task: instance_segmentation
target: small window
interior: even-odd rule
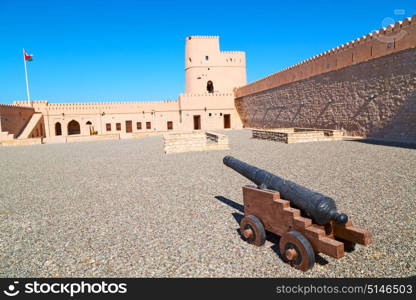
[[[112,130],[111,127],[111,123],[107,123],[106,126],[106,131],[111,131]]]
[[[92,125],[92,122],[91,121],[87,121],[86,124],[87,125]]]
[[[232,58],[230,58],[230,62],[232,62]]]
[[[220,113],[220,116],[222,116],[222,113]]]
[[[205,60],[208,61],[209,60],[209,56],[205,56]]]
[[[167,129],[169,130],[173,130],[173,122],[172,121],[168,121],[167,124]]]
[[[214,88],[213,83],[210,79],[207,83],[207,90],[209,93],[213,93],[214,92]]]
[[[141,130],[142,128],[142,123],[141,122],[137,122],[136,124],[137,128],[137,130]]]
[[[146,129],[151,129],[151,122],[146,122]]]
[[[121,123],[116,123],[116,129],[117,131],[121,131]]]
[[[209,116],[212,116],[212,113],[209,113]]]
[[[191,64],[192,60],[189,56],[189,61]]]

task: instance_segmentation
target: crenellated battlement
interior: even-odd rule
[[[175,109],[178,105],[178,100],[164,100],[160,101],[140,101],[101,102],[84,102],[62,103],[49,103],[46,101],[32,101],[33,108],[37,111],[45,113],[49,112],[53,114],[68,113],[79,113],[86,114],[91,113],[95,114],[104,112],[109,113],[117,113],[121,112],[126,113],[130,111],[133,112],[139,110],[152,110],[153,108],[171,110]],[[17,104],[26,103],[23,101],[16,101],[13,103]],[[21,105],[16,107],[22,107]]]
[[[222,54],[234,54],[239,55],[243,55],[246,53],[243,51],[221,51]]]
[[[49,106],[90,106],[105,105],[103,106],[112,105],[133,105],[150,104],[165,103],[169,103],[176,102],[176,100],[168,100],[152,101],[148,100],[150,101],[130,101],[110,102],[84,102],[64,103],[49,103]]]
[[[237,89],[236,94],[237,98],[303,79],[349,66],[355,64],[410,48],[416,47],[416,15],[413,16],[380,29],[336,47],[307,59],[280,71],[269,75]]]
[[[0,110],[13,110],[17,109],[22,110],[33,110],[33,108],[27,106],[27,107],[19,105],[13,104],[0,104]],[[27,105],[27,100],[26,103]]]
[[[167,100],[153,101],[149,100],[147,101],[131,101],[109,102],[82,102],[60,103],[50,103],[47,101],[32,101],[32,104],[48,104],[48,106],[87,106],[108,105],[118,105],[122,104],[133,105],[147,104],[164,103],[170,103],[178,101],[176,100]],[[13,106],[17,106],[22,107],[19,105],[26,104],[27,104],[27,101],[14,101],[14,105],[10,105]],[[0,104],[1,105],[7,105],[5,104]]]
[[[219,39],[219,36],[202,36],[196,35],[198,36],[190,36],[186,37],[186,40],[197,39]]]
[[[204,96],[211,97],[232,96],[235,94],[231,93],[224,93],[216,92],[214,93],[182,93],[181,92],[180,97],[199,97]]]

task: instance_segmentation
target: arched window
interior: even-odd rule
[[[62,134],[62,129],[60,121],[59,123],[58,121],[55,125],[55,135],[57,136],[61,136]]]
[[[68,123],[68,135],[71,135],[80,134],[80,125],[77,121],[73,120]]]
[[[96,134],[95,133],[94,126],[93,126],[91,121],[87,121],[86,123],[86,127],[87,125],[89,130],[90,135]]]
[[[207,90],[209,93],[213,93],[214,92],[214,88],[213,83],[210,79],[207,83]]]

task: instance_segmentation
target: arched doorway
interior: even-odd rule
[[[95,131],[94,130],[94,126],[93,126],[91,121],[87,121],[86,124],[87,127],[89,131],[90,135],[93,135]]]
[[[58,122],[56,123],[55,124],[55,135],[57,136],[61,136],[62,134],[62,129],[61,124],[62,123]]]
[[[72,135],[79,134],[81,133],[80,129],[80,125],[77,121],[73,120],[68,123],[68,135]]]
[[[214,92],[214,88],[213,83],[210,79],[207,83],[207,90],[209,93],[213,93]]]

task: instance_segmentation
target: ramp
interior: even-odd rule
[[[18,137],[18,139],[25,139],[29,138],[33,131],[41,121],[43,116],[42,113],[37,113],[37,112],[33,114],[31,118],[22,132]]]

